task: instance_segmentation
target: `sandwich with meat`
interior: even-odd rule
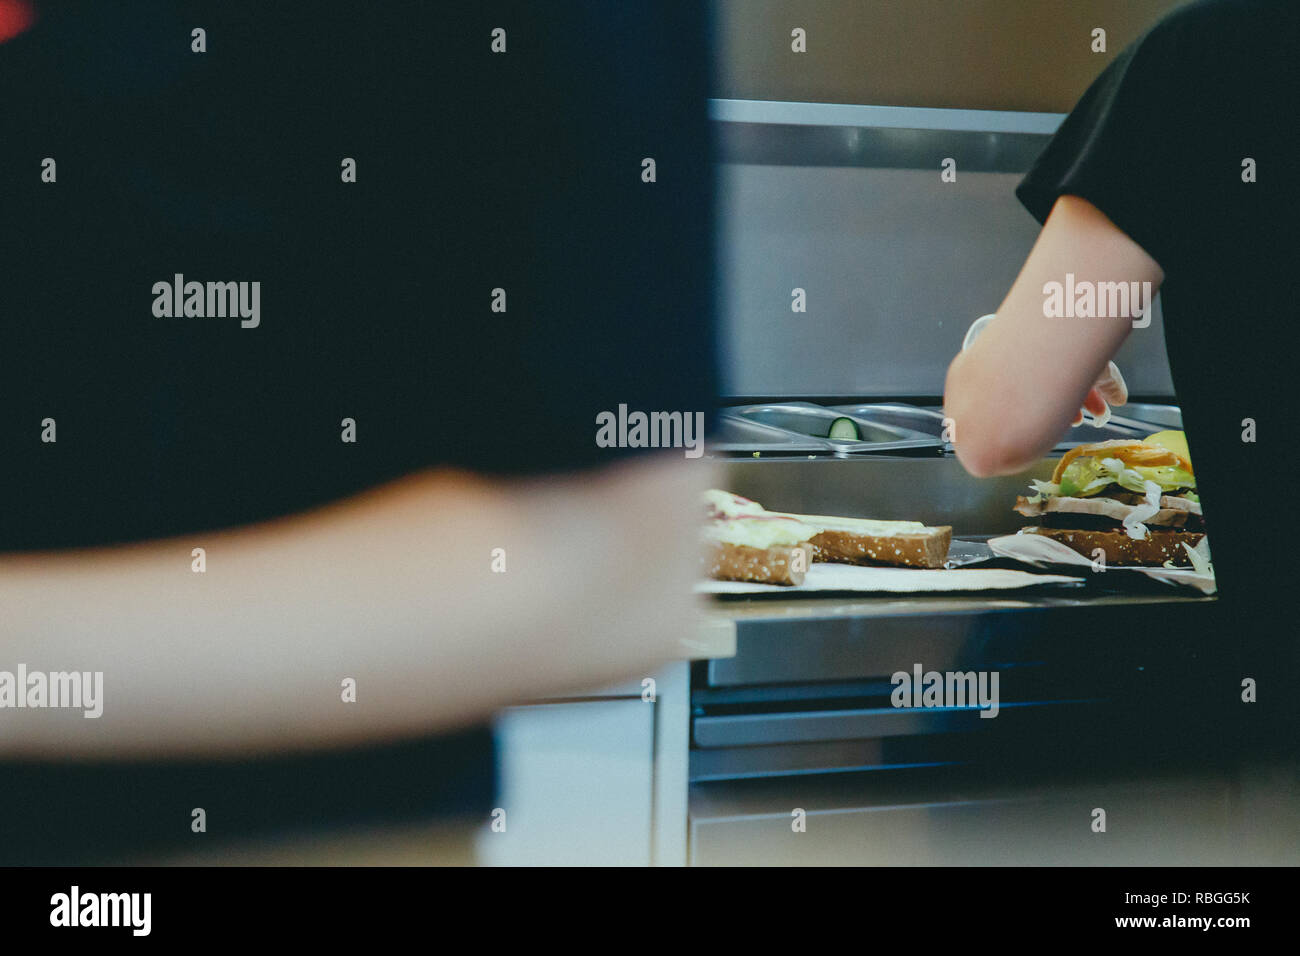
[[[1033,481],[1034,495],[1018,497],[1015,511],[1041,520],[1039,525],[1022,528],[1021,532],[1050,538],[1093,560],[1101,552],[1107,565],[1134,566],[1200,567],[1205,556],[1205,525],[1185,436],[1182,431],[1163,431],[1142,440],[1115,440],[1075,446],[1058,462],[1050,481]]]
[[[721,490],[711,490],[704,493],[705,522],[702,530],[704,575],[713,579],[793,586],[801,585],[814,555],[811,541],[822,529],[804,523],[794,516],[770,513],[756,502]]]

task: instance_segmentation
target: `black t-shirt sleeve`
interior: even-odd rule
[[[1189,15],[1174,15],[1161,21],[1117,56],[1088,89],[1015,191],[1019,199],[1039,222],[1045,222],[1058,196],[1073,195],[1090,201],[1169,273],[1185,256],[1184,240],[1196,232],[1205,209],[1195,201],[1196,165],[1209,103],[1198,95],[1207,67],[1202,29],[1189,28]]]

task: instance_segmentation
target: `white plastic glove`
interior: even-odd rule
[[[1085,402],[1072,426],[1076,426],[1085,422],[1094,427],[1101,427],[1111,419],[1111,407],[1126,404],[1128,396],[1126,384],[1116,364],[1112,360],[1103,371],[1088,393]]]

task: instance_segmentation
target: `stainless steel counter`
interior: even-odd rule
[[[814,598],[757,598],[716,602],[705,612],[713,627],[734,630],[735,655],[709,661],[706,670],[710,687],[822,680],[868,679],[910,669],[916,660],[936,669],[996,667],[1000,661],[1038,658],[1065,661],[1075,654],[1091,658],[1104,648],[1113,661],[1136,654],[1151,642],[1162,646],[1171,630],[1194,635],[1208,619],[1204,611],[1217,600],[1191,592],[1145,593],[1113,593],[1085,588],[1017,596],[857,596]],[[1079,643],[1082,634],[1093,634],[1097,637]]]
[[[732,622],[781,621],[788,622],[821,619],[894,617],[910,615],[941,615],[1012,609],[1026,609],[1199,604],[1216,600],[1192,591],[1169,588],[1166,593],[1121,593],[1073,588],[1063,592],[1042,592],[1013,597],[991,595],[861,595],[785,598],[779,595],[716,600],[708,606],[706,613],[711,620]]]
[[[1216,674],[1215,659],[1228,645],[1214,620],[1215,598],[1173,590],[1116,593],[1092,584],[1081,588],[1010,595],[837,596],[813,598],[778,597],[714,601],[705,612],[716,634],[731,633],[735,653],[696,663],[692,680],[693,781],[967,763],[1018,754],[1028,761],[1050,758],[1057,740],[1090,729],[1097,739],[1115,739],[1131,721],[1189,721],[1184,711],[1209,712],[1199,706]],[[891,705],[891,674],[926,671],[998,674],[1001,712],[994,720],[981,719],[976,706],[899,711]]]

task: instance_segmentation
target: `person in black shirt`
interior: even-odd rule
[[[1297,306],[1292,284],[1298,250],[1294,123],[1300,7],[1286,0],[1205,0],[1177,9],[1116,57],[1078,103],[1018,188],[1017,195],[1044,228],[997,316],[949,368],[944,405],[956,423],[957,455],[973,475],[1012,474],[1043,456],[1083,405],[1100,412],[1105,392],[1120,392],[1107,364],[1127,336],[1149,334],[1125,318],[1044,318],[1045,284],[1066,280],[1150,282],[1162,295],[1167,351],[1196,473],[1220,595],[1218,623],[1207,628],[1216,645],[1241,652],[1221,674],[1224,699],[1237,699],[1242,676],[1259,680],[1261,704],[1274,709],[1293,695],[1296,660],[1293,612],[1276,613],[1287,590],[1283,575],[1292,562],[1288,494],[1296,470],[1288,368]]]
[[[264,4],[30,3],[0,47],[0,170],[6,274],[0,285],[0,501],[0,669],[103,671],[104,715],[92,721],[70,711],[0,708],[0,862],[101,862],[194,848],[190,808],[207,808],[210,840],[464,813],[486,821],[494,790],[490,734],[473,726],[507,703],[611,682],[669,659],[689,621],[694,489],[711,481],[680,449],[651,457],[596,444],[597,414],[620,407],[693,413],[713,408],[711,161],[706,141],[707,23],[699,4],[314,4],[304,13]],[[167,307],[175,276],[206,283],[258,284],[257,320]],[[356,680],[356,704],[341,702],[341,682]],[[643,179],[643,158],[655,159],[655,181]]]

